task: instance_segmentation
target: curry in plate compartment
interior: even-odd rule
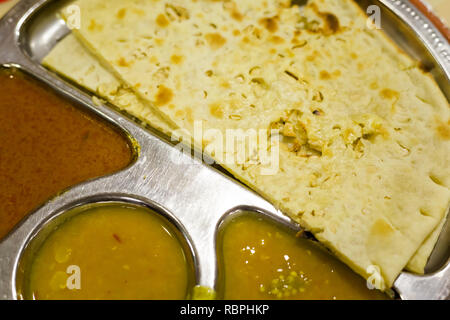
[[[242,299],[246,300],[263,299],[290,300],[371,300],[386,299],[389,297],[375,289],[369,290],[366,281],[354,273],[344,264],[332,256],[316,243],[310,240],[296,236],[296,232],[283,226],[249,213],[234,217],[224,223],[222,231],[219,250],[221,278],[219,295],[226,299]]]
[[[127,140],[113,128],[94,117],[81,111],[46,87],[29,78],[17,70],[3,69],[0,73],[0,238],[2,238],[27,215],[52,197],[70,187],[86,180],[106,175],[124,169],[132,160],[133,154]]]
[[[22,298],[29,299],[48,300],[61,299],[65,300],[128,299],[146,300],[175,299],[187,299],[193,277],[192,268],[189,264],[182,246],[169,223],[155,213],[146,209],[123,205],[105,205],[87,209],[73,216],[53,230],[40,247],[33,254],[32,262],[26,271],[27,277],[22,290]]]

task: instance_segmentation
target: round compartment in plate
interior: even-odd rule
[[[118,299],[139,299],[144,300],[167,299],[185,299],[189,297],[196,280],[193,252],[181,226],[177,222],[166,210],[134,200],[132,201],[104,201],[75,206],[55,216],[36,231],[25,248],[21,256],[16,277],[16,290],[19,299],[61,299],[65,300]]]
[[[369,300],[388,299],[387,295],[375,289],[369,290],[364,279],[353,272],[350,268],[334,257],[317,242],[302,236],[298,229],[273,219],[261,213],[238,211],[225,218],[219,226],[217,251],[219,264],[219,271],[216,285],[218,297],[229,300],[264,300],[268,299],[281,300],[307,300],[360,299]]]

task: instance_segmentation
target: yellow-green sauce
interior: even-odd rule
[[[387,295],[375,290],[369,290],[366,285],[366,281],[311,240],[296,237],[295,232],[263,219],[250,215],[244,215],[234,218],[224,228],[222,241],[223,285],[220,291],[223,298],[228,299],[299,299],[303,300],[312,299],[386,299]]]
[[[179,299],[187,298],[190,274],[185,254],[179,241],[162,218],[144,209],[121,206],[101,206],[78,214],[62,224],[47,238],[34,257],[25,294],[25,299]],[[80,289],[75,288],[79,283]],[[77,275],[81,281],[77,282]]]

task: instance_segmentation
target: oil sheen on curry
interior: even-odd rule
[[[232,219],[224,228],[222,242],[222,274],[223,284],[219,293],[224,299],[243,299],[258,300],[271,299],[322,300],[345,299],[357,300],[364,299],[370,300],[381,299],[387,299],[386,295],[377,290],[369,290],[364,279],[360,277],[314,242],[303,238],[296,237],[295,232],[261,218],[251,215],[243,215]]]
[[[132,161],[132,154],[128,142],[112,128],[76,108],[47,88],[17,71],[4,69],[0,71],[0,239],[7,235],[21,219],[53,196],[74,185],[87,180],[115,172],[127,166]]]
[[[47,237],[35,254],[27,274],[26,286],[23,291],[25,299],[63,300],[130,299],[146,300],[169,299],[186,299],[190,281],[192,277],[183,248],[167,222],[156,214],[145,209],[122,205],[106,205],[85,210],[64,222]]]

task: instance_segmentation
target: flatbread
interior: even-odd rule
[[[165,134],[169,137],[175,128],[170,125],[159,116],[154,113],[150,107],[146,107],[145,104],[138,100],[132,90],[125,88],[111,73],[101,66],[97,59],[90,54],[72,34],[70,34],[59,42],[45,58],[42,62],[43,65],[53,70],[112,103],[121,109],[126,111]],[[418,250],[408,263],[406,269],[415,273],[423,274],[428,259],[433,249],[440,234],[446,219],[442,219],[441,223],[435,229]],[[106,91],[104,88],[110,88]]]
[[[88,52],[71,33],[57,44],[47,56],[43,59],[42,64],[50,69],[59,73],[97,95],[105,99],[114,105],[127,112],[133,116],[145,121],[154,128],[169,136],[175,128],[165,121],[142,103],[132,90],[128,88],[117,79],[100,64],[97,59]]]
[[[424,274],[427,263],[432,252],[440,236],[444,226],[448,218],[448,210],[447,212],[446,218],[443,219],[435,229],[428,237],[407,264],[406,269],[407,270],[417,274]]]
[[[259,192],[310,231],[356,271],[367,278],[369,266],[379,266],[387,288],[391,286],[398,274],[444,217],[450,200],[448,164],[450,145],[450,116],[448,103],[436,84],[378,31],[367,29],[364,16],[353,2],[345,0],[311,1],[303,12],[289,6],[287,1],[170,1],[128,1],[125,8],[122,1],[84,0],[76,2],[82,13],[82,26],[77,35],[96,57],[135,92],[153,111],[169,123],[188,130],[194,136],[195,120],[201,120],[204,128],[215,129],[225,134],[226,129],[268,129],[277,128],[281,130],[279,171],[273,175],[262,175],[264,167],[249,156],[244,163],[221,163],[235,176]],[[226,151],[220,152],[211,152],[214,159],[226,159]],[[202,140],[205,149],[215,144],[217,140]]]

